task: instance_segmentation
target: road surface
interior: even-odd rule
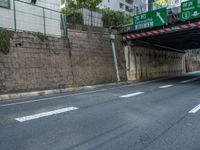
[[[107,86],[86,91],[81,91],[66,93],[61,95],[57,95],[25,99],[0,102],[0,150],[200,150],[200,73],[194,73],[181,76],[172,77],[149,81],[140,82],[132,84],[113,86]]]

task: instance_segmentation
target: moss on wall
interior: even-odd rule
[[[0,29],[0,52],[4,54],[8,54],[10,50],[10,39],[14,37],[13,36],[12,32],[2,29]]]

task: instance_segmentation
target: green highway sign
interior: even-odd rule
[[[148,13],[144,13],[134,16],[133,19],[133,28],[134,30],[138,30],[142,29],[155,27],[165,25],[167,24],[167,10],[166,8],[162,8],[157,10],[146,12]]]
[[[181,20],[183,21],[190,20],[198,18],[200,18],[200,0],[188,0],[190,1],[183,2],[181,5]]]

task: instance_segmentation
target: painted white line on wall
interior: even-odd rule
[[[193,113],[193,114],[198,112],[200,109],[200,104],[198,105],[190,111],[189,112],[189,113]]]
[[[122,98],[127,98],[137,96],[145,93],[143,92],[135,92],[137,93],[126,94],[128,95],[119,96]]]
[[[16,118],[14,119],[20,122],[23,122],[37,119],[45,117],[54,115],[63,113],[79,109],[80,108],[74,107],[66,107],[68,108],[64,108],[52,111],[41,113],[28,116],[20,117],[21,118]]]
[[[196,77],[198,78],[194,78],[187,80],[179,82],[183,84],[187,83],[198,80],[200,79],[200,77]]]
[[[164,85],[166,86],[161,86],[158,88],[163,89],[168,88],[174,86],[172,85]]]

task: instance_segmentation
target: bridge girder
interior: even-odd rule
[[[172,49],[176,49],[182,51],[189,49],[193,49],[200,48],[200,21],[194,21],[196,22],[181,24],[170,27],[165,27],[158,29],[153,29],[146,31],[142,32],[122,33],[123,37],[123,40],[131,41],[134,42],[134,41],[147,43],[155,45],[159,45],[164,47],[168,47]]]

